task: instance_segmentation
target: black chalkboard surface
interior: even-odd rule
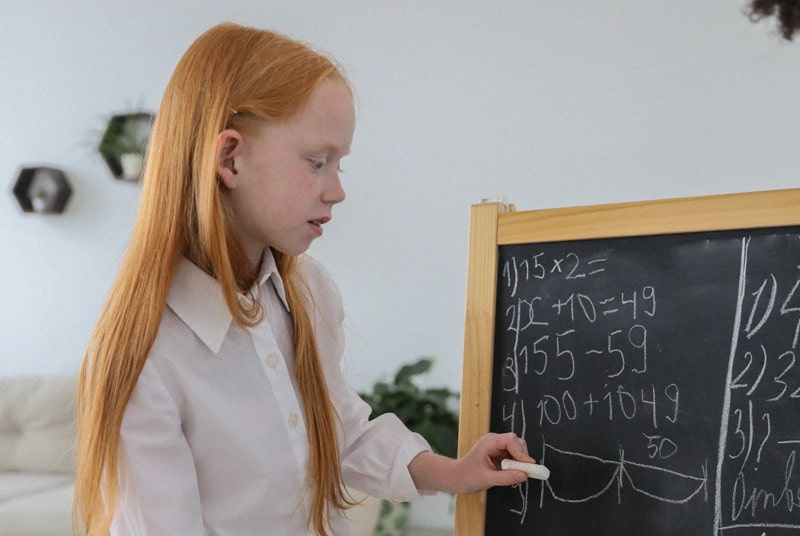
[[[486,535],[575,535],[800,534],[800,468],[794,465],[800,445],[800,353],[797,349],[800,321],[800,227],[748,230],[510,245],[499,247],[491,421],[492,432],[513,431],[527,439],[531,454],[552,471],[548,482],[530,480],[523,487],[490,489],[486,500]]]
[[[531,454],[551,470],[550,479],[456,497],[455,536],[678,535],[800,535],[800,348],[800,188],[520,212],[498,201],[484,202],[471,207],[459,442],[460,457],[485,433],[512,431],[526,439]]]

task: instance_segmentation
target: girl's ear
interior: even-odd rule
[[[235,157],[240,153],[243,143],[243,137],[237,130],[231,129],[226,129],[218,135],[216,144],[217,166],[217,172],[225,186],[230,189],[235,188],[238,182],[238,172]]]

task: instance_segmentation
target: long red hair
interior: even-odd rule
[[[78,446],[74,516],[76,526],[82,523],[89,536],[106,536],[117,504],[119,433],[124,412],[157,333],[176,261],[183,255],[218,280],[235,322],[250,327],[263,320],[263,311],[256,299],[248,309],[237,297],[237,292],[248,292],[255,279],[236,230],[226,194],[217,176],[215,143],[219,133],[226,128],[240,128],[243,117],[271,121],[291,116],[303,105],[320,82],[331,77],[347,82],[340,68],[329,59],[301,43],[272,32],[223,23],[202,34],[182,56],[167,86],[153,128],[137,220],[121,266],[90,340],[80,371],[77,395]],[[329,533],[331,508],[347,508],[353,504],[343,487],[338,445],[337,418],[323,374],[308,311],[313,305],[296,268],[297,258],[274,252],[292,313],[298,384],[309,430],[310,456],[308,488],[313,497],[308,523],[319,535]]]

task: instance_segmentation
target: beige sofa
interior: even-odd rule
[[[0,378],[0,536],[72,536],[71,512],[74,484],[74,377],[63,376],[20,377]],[[377,519],[380,501],[366,497],[363,505],[349,511],[351,536],[371,536]]]
[[[0,536],[71,536],[71,513],[74,477],[72,458],[74,441],[73,408],[74,378],[62,376],[0,378]]]

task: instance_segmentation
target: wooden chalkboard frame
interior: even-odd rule
[[[459,442],[459,456],[463,456],[477,439],[489,431],[490,421],[498,255],[498,248],[503,245],[601,238],[609,238],[788,226],[800,224],[800,189],[788,189],[565,208],[525,211],[515,211],[514,207],[497,202],[485,202],[471,206],[466,301]],[[486,492],[456,496],[455,536],[484,536]]]

